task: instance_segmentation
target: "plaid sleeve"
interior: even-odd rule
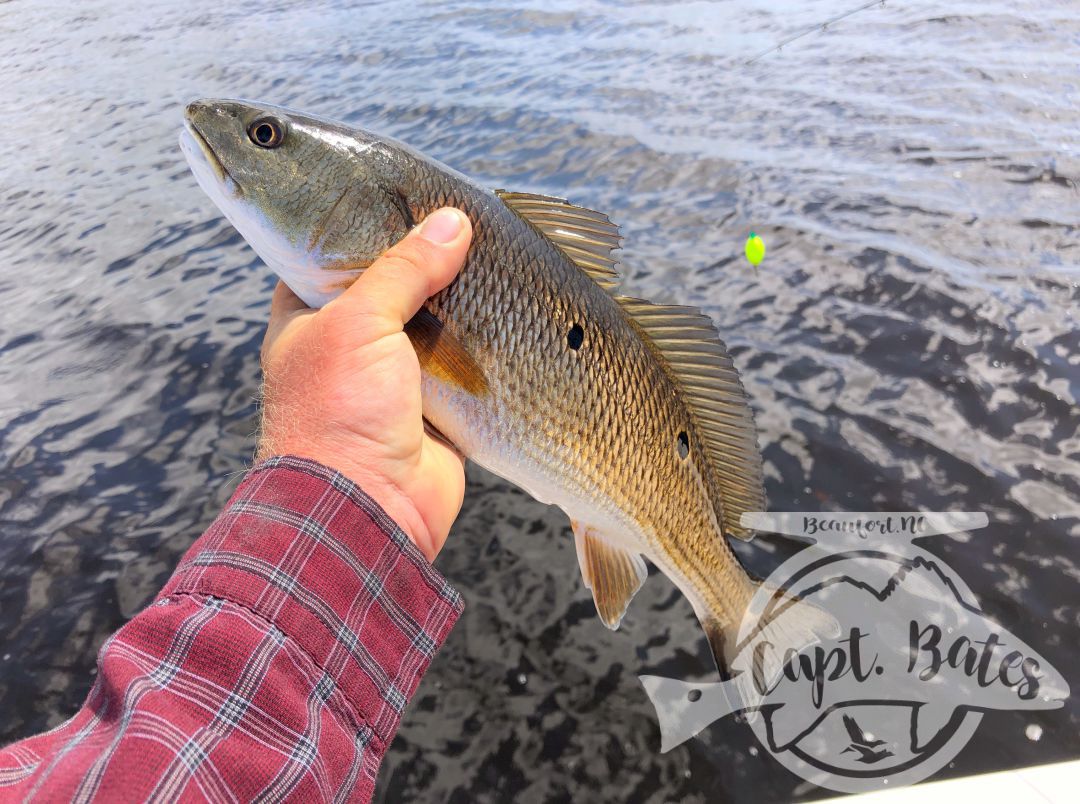
[[[311,461],[278,456],[251,470],[215,523],[193,545],[158,598],[106,642],[99,655],[97,680],[80,712],[56,729],[0,750],[0,799],[68,800],[369,800],[380,762],[419,681],[462,609],[462,600],[382,509],[347,478]]]

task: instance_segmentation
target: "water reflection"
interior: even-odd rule
[[[993,524],[975,537],[932,545],[981,597],[982,607],[1064,669],[1077,665],[1076,540],[1080,533],[1076,223],[1080,215],[1076,69],[1080,14],[1067,4],[988,2],[875,8],[747,67],[744,59],[847,5],[831,0],[780,12],[766,3],[526,2],[513,9],[474,3],[237,3],[113,1],[94,8],[10,4],[0,28],[8,134],[0,139],[0,299],[0,591],[2,736],[7,739],[56,723],[82,699],[99,642],[143,604],[227,497],[252,450],[258,350],[272,279],[196,188],[175,146],[182,104],[196,95],[242,95],[309,109],[396,135],[491,185],[558,194],[606,211],[624,227],[626,287],[637,295],[700,306],[717,320],[755,398],[772,507],[983,510]],[[690,678],[710,665],[688,605],[660,575],[649,580],[617,634],[602,629],[580,580],[565,518],[482,472],[470,471],[470,489],[455,537],[439,561],[470,605],[420,692],[388,759],[379,791],[404,799],[547,799],[590,790],[612,800],[783,800],[809,792],[753,746],[746,727],[723,723],[664,757],[638,671]],[[1055,714],[994,714],[955,764],[954,774],[1076,755],[1080,719],[1075,705]],[[760,574],[794,548],[778,539],[739,549]],[[764,236],[770,253],[756,278],[739,255],[748,228]],[[1035,720],[1043,740],[1021,739]]]

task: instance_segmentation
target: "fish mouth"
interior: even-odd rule
[[[231,186],[235,191],[239,192],[239,185],[227,170],[205,138],[191,119],[187,118],[184,122],[184,130],[181,134],[181,146],[187,153],[191,153],[190,149],[184,147],[189,143],[194,144],[221,184],[227,186]]]

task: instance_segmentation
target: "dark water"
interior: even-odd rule
[[[0,4],[0,258],[0,738],[11,739],[60,722],[84,697],[99,643],[146,602],[229,494],[252,453],[258,354],[272,278],[196,187],[175,145],[182,103],[200,95],[246,96],[292,105],[391,133],[493,186],[558,194],[607,212],[624,227],[626,288],[637,295],[698,305],[712,315],[734,349],[757,410],[772,509],[985,510],[993,525],[963,540],[943,538],[926,545],[960,572],[989,614],[1041,651],[1080,691],[1080,337],[1076,331],[1080,292],[1080,7],[1071,2],[893,2],[864,12],[747,67],[746,57],[855,3],[635,2],[430,3],[116,2]],[[437,563],[465,594],[468,609],[418,692],[379,781],[386,800],[511,800],[776,801],[815,794],[757,748],[748,727],[725,722],[668,755],[658,755],[658,730],[636,674],[704,675],[710,660],[689,607],[661,575],[649,579],[618,634],[603,629],[582,586],[565,518],[482,471],[475,471],[456,532]],[[1080,705],[1051,713],[989,713],[949,775],[1044,762],[1080,755]],[[762,574],[793,547],[781,540],[760,538],[742,554]],[[748,228],[763,234],[770,252],[758,278],[738,256]]]

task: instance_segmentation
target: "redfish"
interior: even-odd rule
[[[726,539],[752,536],[739,522],[744,512],[765,510],[761,461],[751,409],[741,379],[711,320],[694,308],[655,304],[619,293],[614,252],[620,244],[618,229],[604,214],[546,195],[485,189],[463,175],[393,139],[279,107],[234,100],[204,100],[189,105],[181,144],[198,182],[264,261],[311,307],[324,305],[431,211],[449,204],[468,214],[475,234],[467,263],[453,283],[431,299],[406,328],[421,363],[423,418],[470,459],[568,514],[575,537],[581,573],[605,626],[617,628],[630,602],[647,577],[646,557],[674,582],[691,603],[723,674],[736,653],[741,619],[759,585],[740,564]],[[806,645],[836,631],[835,620],[819,609],[793,600],[784,627],[804,632]]]

